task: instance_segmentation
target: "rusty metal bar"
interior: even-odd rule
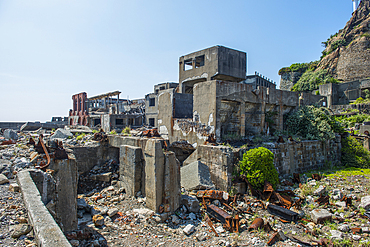
[[[262,229],[264,225],[264,222],[262,218],[256,218],[248,228],[249,231],[255,230]]]
[[[45,145],[43,141],[43,136],[44,135],[40,134],[39,139],[39,143],[40,143],[45,154],[47,159],[47,164],[43,166],[40,166],[41,169],[44,169],[49,166],[50,162],[50,156]]]
[[[220,237],[219,236],[217,232],[214,227],[212,222],[207,214],[206,213],[204,218],[206,222],[210,227],[213,232],[215,233],[216,237]]]
[[[288,221],[297,221],[298,219],[298,213],[292,211],[288,209],[275,205],[274,205],[270,203],[267,208],[267,209],[269,213],[280,217]]]

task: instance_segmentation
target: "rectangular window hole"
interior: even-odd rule
[[[204,66],[204,61],[205,57],[206,56],[202,55],[195,58],[195,68],[198,68]]]
[[[184,71],[190,70],[193,69],[192,60],[193,59],[187,59],[189,60],[185,60],[184,63]]]
[[[155,98],[150,98],[149,101],[149,105],[150,107],[155,106]]]

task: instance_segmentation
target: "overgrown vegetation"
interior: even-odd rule
[[[294,72],[298,72],[303,73],[308,70],[314,70],[316,69],[319,62],[320,61],[312,61],[308,63],[297,63],[290,65],[292,66],[281,68],[278,73],[280,75],[281,75],[285,73]]]
[[[328,83],[338,83],[340,82],[336,79],[335,79],[329,74],[327,70],[321,70],[315,71],[311,70],[307,70],[300,78],[296,84],[292,87],[291,91],[311,91],[316,90],[320,87],[318,86],[320,85]]]
[[[125,135],[129,135],[131,131],[130,126],[129,128],[128,126],[124,128],[121,133]]]
[[[262,147],[251,149],[243,154],[243,160],[239,162],[240,169],[242,174],[244,174],[253,187],[257,189],[262,189],[265,181],[270,182],[275,188],[278,183],[278,174],[275,167],[273,163],[274,159],[274,156],[272,152],[266,148]]]
[[[348,115],[339,116],[335,116],[335,119],[341,123],[343,127],[348,128],[355,127],[356,122],[357,123],[361,124],[364,122],[370,121],[370,115],[368,114],[355,114],[357,115],[346,116]]]
[[[82,140],[83,138],[86,134],[84,133],[81,134],[76,137],[76,140]]]
[[[343,133],[344,129],[340,123],[340,122],[336,120],[334,116],[330,115],[330,113],[328,109],[324,107],[312,106],[303,106],[293,113],[286,116],[286,128],[288,132],[297,135],[302,136],[302,138],[312,140],[327,140],[335,138],[335,133]]]
[[[352,136],[348,136],[350,137],[342,138],[342,153],[341,160],[343,165],[347,166],[363,168],[369,168],[370,166],[370,152],[366,150],[360,142],[356,140],[356,138]]]

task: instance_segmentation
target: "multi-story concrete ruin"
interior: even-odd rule
[[[117,91],[107,93],[87,98],[87,94],[85,92],[73,95],[72,97],[73,103],[73,109],[70,110],[69,115],[69,125],[83,125],[91,127],[101,127],[104,131],[121,130],[126,127],[136,127],[141,126],[144,122],[144,99],[135,100],[119,99],[121,92]]]
[[[307,105],[321,101],[326,105],[326,97],[303,93],[291,92],[275,89],[275,84],[258,74],[246,76],[246,53],[221,46],[216,46],[180,57],[179,62],[179,92],[172,90],[162,91],[158,96],[158,109],[157,122],[153,124],[158,127],[160,134],[166,137],[172,142],[182,140],[186,140],[193,144],[202,144],[212,135],[219,141],[235,136],[243,137],[261,133],[266,133],[274,128],[283,130],[283,115],[295,109],[300,105]],[[273,126],[270,125],[266,122],[273,122]],[[271,117],[271,121],[266,120]]]

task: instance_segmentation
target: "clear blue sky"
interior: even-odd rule
[[[0,0],[0,103],[0,121],[49,121],[52,116],[67,116],[72,104],[71,95],[84,91],[90,96],[117,90],[122,92],[120,97],[133,99],[140,98],[153,91],[153,85],[167,81],[178,81],[178,60],[180,56],[215,45],[221,45],[246,52],[248,57],[248,75],[257,71],[279,83],[278,69],[297,62],[306,62],[319,59],[322,49],[321,42],[345,26],[352,13],[352,0],[267,0],[263,1],[239,0],[222,1],[216,0],[190,0],[186,1],[172,0],[134,0],[130,1],[120,0],[99,1],[89,0],[67,1],[69,0],[37,1]]]

